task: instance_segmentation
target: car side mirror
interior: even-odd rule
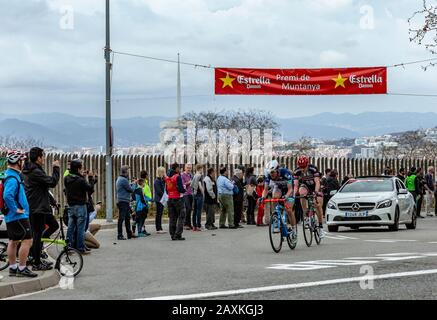
[[[400,189],[398,193],[401,195],[405,195],[408,194],[408,190],[406,189]]]
[[[330,193],[331,196],[335,196],[333,195],[337,194],[338,191],[336,190],[332,190]]]

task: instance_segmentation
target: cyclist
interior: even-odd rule
[[[260,204],[267,197],[269,193],[269,189],[273,190],[272,191],[272,198],[276,199],[281,198],[285,199],[285,209],[287,213],[288,218],[288,222],[291,226],[292,238],[292,243],[296,245],[297,239],[297,226],[296,219],[294,213],[294,189],[293,187],[294,181],[292,173],[286,168],[281,168],[276,160],[271,160],[268,164],[266,168],[266,174],[264,182],[264,189],[261,197],[259,200]]]
[[[298,181],[294,186],[295,188],[294,193],[301,196],[301,203],[303,211],[306,214],[308,211],[308,201],[305,197],[309,194],[313,194],[316,196],[315,200],[316,212],[319,224],[320,234],[321,238],[325,237],[325,233],[323,229],[323,194],[321,191],[321,182],[320,173],[317,167],[309,163],[309,158],[304,155],[299,157],[297,162],[298,168],[294,172],[294,179]]]

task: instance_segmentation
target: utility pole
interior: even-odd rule
[[[106,208],[106,218],[107,222],[112,222],[113,216],[113,188],[112,165],[112,150],[113,142],[111,120],[111,63],[110,56],[111,52],[110,43],[110,0],[106,0],[106,43],[104,55],[105,55],[106,67],[106,154],[105,158],[106,184],[106,200],[105,204]]]
[[[181,113],[181,83],[180,64],[180,55],[178,52],[178,60],[177,79],[177,121],[180,121],[182,116]]]

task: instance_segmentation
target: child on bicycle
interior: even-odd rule
[[[134,192],[135,199],[136,203],[135,210],[136,220],[135,218],[136,227],[138,233],[138,237],[144,237],[150,235],[144,227],[148,212],[148,202],[153,200],[145,196],[143,191],[145,183],[145,179],[139,179]]]

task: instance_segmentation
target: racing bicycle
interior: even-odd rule
[[[288,230],[287,223],[287,213],[285,209],[285,199],[264,199],[261,205],[263,209],[265,203],[276,203],[275,209],[272,213],[270,218],[269,231],[269,235],[270,241],[272,248],[275,253],[279,253],[281,251],[284,238],[286,238],[290,249],[294,250],[297,244],[292,242],[292,231]]]
[[[318,246],[321,242],[320,228],[318,227],[318,223],[317,219],[315,206],[316,198],[314,194],[310,194],[304,197],[295,197],[298,198],[302,198],[307,199],[308,203],[308,211],[306,215],[304,212],[304,219],[302,224],[303,228],[303,233],[306,245],[309,247],[312,246],[313,236]]]

